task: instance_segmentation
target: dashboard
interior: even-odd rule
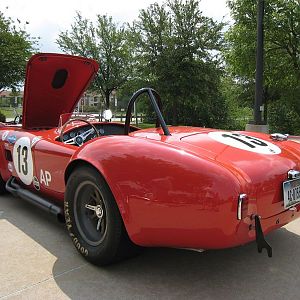
[[[109,123],[100,124],[94,123],[93,125],[95,126],[99,134],[99,136],[116,135],[124,135],[124,126],[123,124]],[[67,131],[63,134],[63,142],[70,141],[68,140],[73,139],[78,136],[82,135],[93,127],[89,126],[91,125],[81,125],[83,126],[79,126]],[[85,142],[91,139],[96,137],[96,133],[93,132],[93,133],[88,136],[84,141]],[[138,128],[131,126],[130,127],[130,132],[138,130]]]

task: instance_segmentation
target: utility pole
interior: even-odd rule
[[[263,97],[263,80],[264,58],[264,26],[263,22],[264,16],[264,0],[258,0],[257,19],[257,40],[256,63],[256,73],[255,96],[254,119],[255,125],[262,125],[262,119]]]
[[[268,132],[268,125],[264,124],[262,119],[263,105],[263,83],[264,61],[264,8],[265,0],[257,0],[257,40],[256,63],[256,73],[255,94],[254,117],[254,123],[246,125],[246,130],[252,131],[263,132]]]

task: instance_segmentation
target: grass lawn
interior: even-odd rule
[[[0,107],[0,112],[4,114],[6,118],[14,118],[16,115],[14,109],[9,107]],[[20,108],[16,108],[16,110],[18,114],[22,114],[22,109]]]
[[[140,123],[139,122],[138,127],[142,129],[153,128],[157,125],[153,124],[147,123]],[[135,126],[137,125],[133,124],[131,124]]]

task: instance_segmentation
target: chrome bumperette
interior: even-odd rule
[[[245,194],[240,194],[238,198],[238,202],[237,215],[237,219],[240,220],[242,219],[242,208],[243,200],[247,198],[247,195]]]
[[[271,139],[273,140],[280,141],[284,141],[288,140],[289,135],[288,134],[274,133],[270,135]]]
[[[287,174],[288,179],[295,179],[300,177],[300,171],[294,170],[289,170]]]

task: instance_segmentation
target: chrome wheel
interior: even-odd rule
[[[80,183],[76,190],[74,197],[74,213],[75,221],[78,227],[78,230],[85,242],[92,246],[98,246],[102,242],[105,237],[107,230],[106,207],[102,196],[98,186],[91,181],[85,181]]]
[[[79,253],[86,259],[96,265],[106,265],[134,255],[138,253],[139,247],[135,246],[130,240],[125,228],[116,202],[110,188],[100,173],[90,166],[82,166],[76,168],[71,174],[67,182],[64,203],[64,209],[67,229],[74,245]]]

